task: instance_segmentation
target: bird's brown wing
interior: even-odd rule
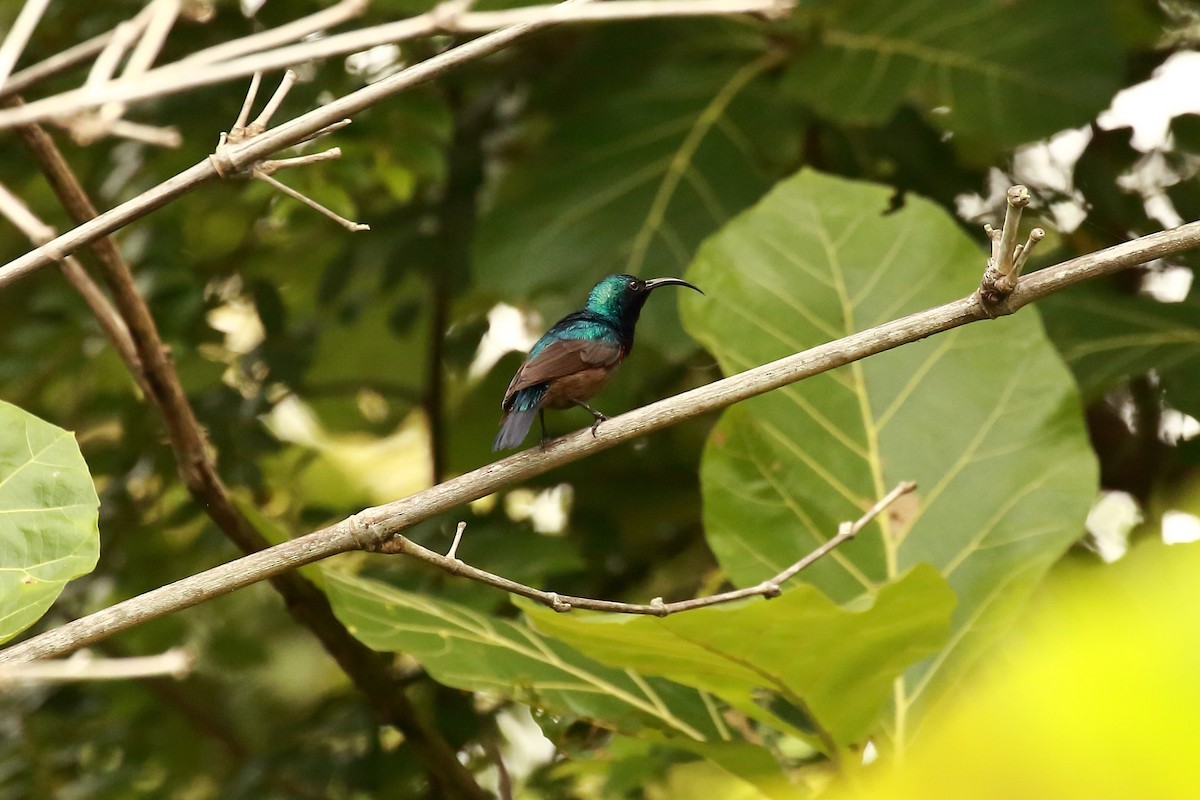
[[[513,394],[525,388],[590,369],[612,366],[621,360],[621,347],[614,343],[597,340],[569,339],[555,342],[547,346],[535,356],[529,358],[516,373],[505,394],[504,404],[506,408]]]

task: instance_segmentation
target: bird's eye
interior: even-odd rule
[[[629,289],[634,290],[638,289],[639,281],[636,279],[630,279],[627,285]]]

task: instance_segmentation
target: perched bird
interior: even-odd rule
[[[536,413],[540,419],[543,442],[546,438],[544,409],[563,409],[579,405],[594,416],[593,434],[606,417],[587,403],[605,384],[615,369],[633,349],[635,327],[644,304],[652,290],[667,285],[678,285],[701,291],[686,281],[669,277],[645,280],[625,274],[607,276],[593,287],[583,310],[571,313],[552,326],[534,345],[508,387],[502,405],[505,413],[493,447],[494,451],[517,446],[525,439]]]

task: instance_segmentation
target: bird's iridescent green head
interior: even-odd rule
[[[668,277],[645,280],[626,274],[619,274],[606,277],[596,284],[590,292],[586,306],[587,310],[591,311],[627,325],[635,324],[646,299],[653,290],[665,285],[680,285],[701,292],[697,287],[681,279]]]

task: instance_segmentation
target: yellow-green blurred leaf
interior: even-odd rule
[[[1200,784],[1200,719],[1200,639],[1195,621],[1200,617],[1200,593],[1195,590],[1200,569],[1200,546],[1147,543],[1117,564],[1066,577],[1040,605],[1036,624],[1010,638],[1002,653],[983,674],[953,694],[951,701],[928,717],[918,739],[898,765],[889,760],[873,769],[872,779],[846,784],[829,799],[915,800],[919,798],[970,797],[979,800],[1010,800],[1015,797],[1084,800],[1099,798],[1191,798]]]

